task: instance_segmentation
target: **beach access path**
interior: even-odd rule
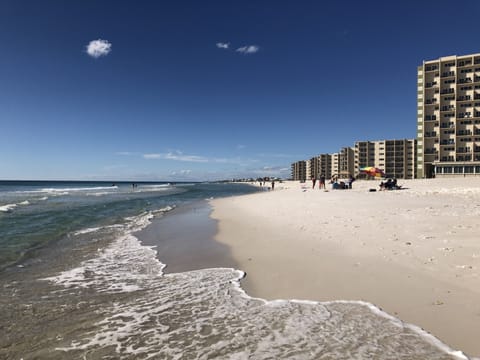
[[[212,218],[218,220],[217,241],[229,246],[233,259],[248,276],[241,282],[248,295],[269,299],[300,299],[321,301],[338,300],[362,300],[372,303],[404,321],[421,327],[451,347],[472,356],[480,356],[480,208],[480,177],[414,180],[398,180],[405,190],[369,192],[370,188],[378,190],[379,181],[355,181],[352,190],[334,190],[327,184],[327,191],[311,188],[311,183],[287,182],[276,184],[275,190],[254,194],[213,200]]]

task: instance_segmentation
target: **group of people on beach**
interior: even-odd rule
[[[322,174],[319,179],[319,189],[325,189],[325,175]],[[314,189],[316,185],[317,179],[316,177],[312,177],[312,189]]]
[[[259,182],[260,187],[262,187],[266,186],[266,183],[269,182],[271,183],[271,187],[267,189],[272,190],[274,190],[275,184],[275,179],[271,179],[267,177],[263,178],[260,178],[256,180]]]
[[[352,189],[352,185],[355,180],[355,176],[349,175],[348,179],[344,180],[339,180],[338,175],[334,175],[330,180],[330,184],[332,184],[332,189]],[[325,183],[326,177],[322,174],[319,179],[319,189],[325,189]],[[312,189],[314,189],[316,185],[317,179],[314,175],[311,179],[312,181]]]
[[[397,184],[397,180],[396,178],[390,179],[392,178],[388,178],[385,182],[383,181],[379,184],[380,190],[380,191],[391,190],[397,190],[401,189],[401,186]]]

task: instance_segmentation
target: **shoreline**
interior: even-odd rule
[[[163,270],[164,274],[176,273],[215,267],[239,268],[230,254],[229,247],[214,240],[217,229],[217,221],[211,218],[212,207],[207,201],[203,200],[179,206],[163,216],[155,219],[146,228],[135,234],[142,244],[148,246],[154,246],[157,253],[156,257],[162,263],[166,265]]]
[[[406,190],[368,193],[369,188],[378,188],[378,181],[356,181],[352,190],[321,191],[312,189],[309,182],[302,186],[297,182],[279,183],[274,191],[214,200],[212,218],[218,221],[217,241],[230,247],[231,254],[240,269],[249,275],[240,284],[250,296],[268,299],[301,299],[317,301],[360,300],[371,303],[395,317],[424,329],[449,346],[472,356],[480,356],[480,346],[477,340],[480,329],[480,278],[478,272],[480,265],[480,246],[476,240],[480,227],[476,222],[480,209],[480,179],[442,179],[438,180],[401,180]]]

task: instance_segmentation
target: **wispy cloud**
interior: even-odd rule
[[[241,150],[246,148],[246,146],[242,144],[240,144],[236,146],[237,150]]]
[[[192,170],[188,169],[183,169],[185,170],[173,171],[170,175],[174,176],[178,175],[183,176],[190,175],[192,172]]]
[[[167,153],[155,153],[145,154],[142,156],[146,159],[162,159],[178,161],[204,163],[209,162],[209,159],[205,157],[201,156],[191,155],[186,155],[181,152],[169,152]]]
[[[229,49],[230,44],[229,43],[225,43],[220,42],[216,43],[217,48],[224,49]]]
[[[108,55],[111,51],[112,47],[112,45],[109,41],[100,39],[96,40],[93,40],[87,45],[86,50],[87,54],[94,58],[97,58]]]
[[[260,47],[256,45],[248,45],[236,49],[236,51],[245,54],[252,54],[257,53],[260,49]]]
[[[125,151],[119,151],[121,152],[117,152],[114,154],[121,156],[129,156],[136,155],[137,153]]]

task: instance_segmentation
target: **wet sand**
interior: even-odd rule
[[[136,234],[143,244],[156,247],[158,259],[168,266],[164,269],[164,273],[172,273],[217,267],[237,268],[238,265],[230,255],[229,247],[214,240],[217,229],[217,221],[210,218],[212,207],[205,200],[181,206],[173,210],[162,217],[153,220],[152,224],[140,232]]]

